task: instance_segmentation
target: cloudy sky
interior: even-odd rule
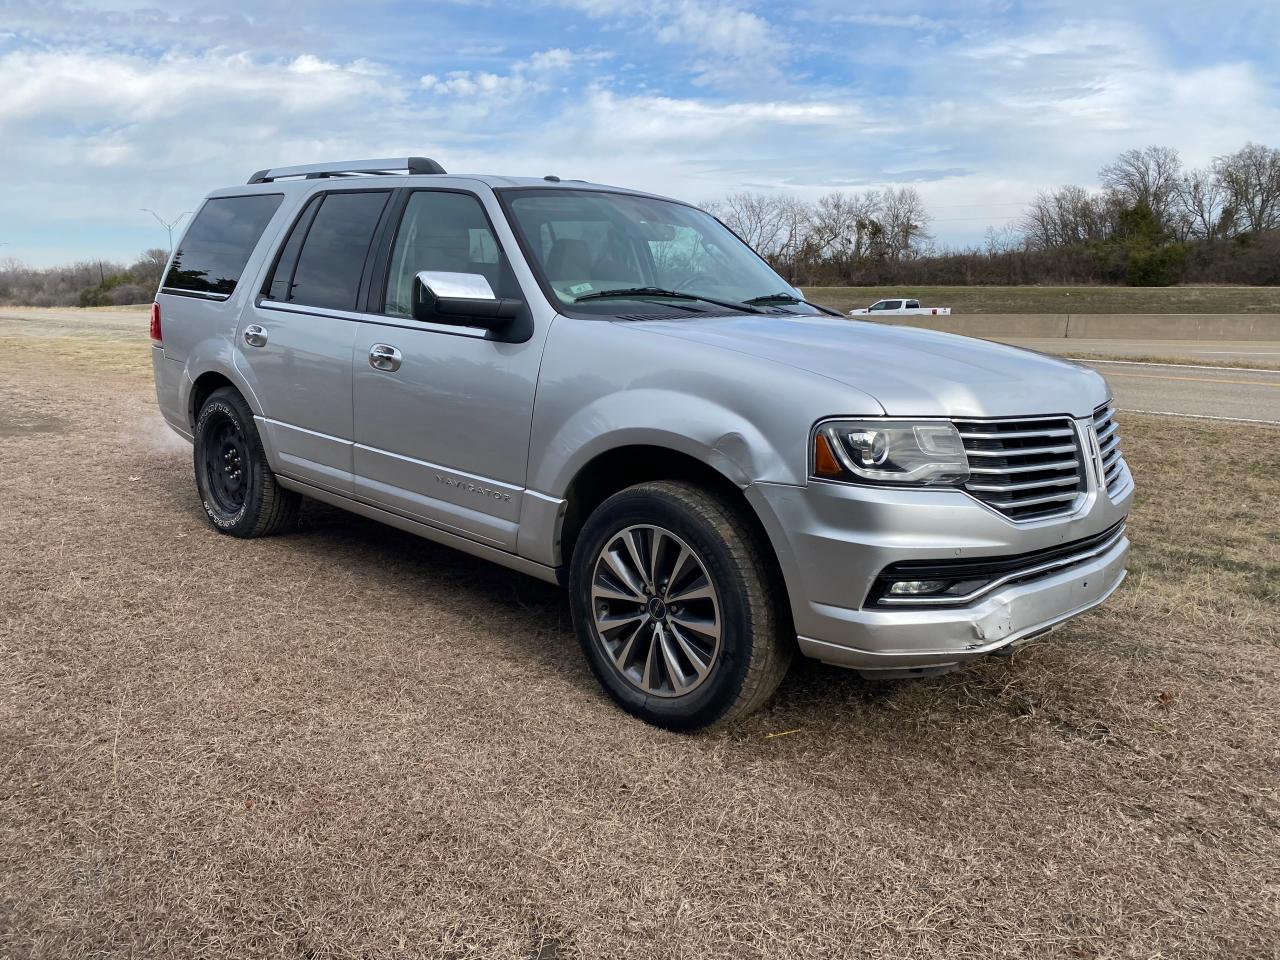
[[[125,259],[166,239],[141,206],[172,216],[192,208],[209,188],[242,182],[258,167],[333,159],[417,154],[435,157],[449,170],[572,177],[624,184],[699,202],[739,190],[786,190],[810,199],[831,190],[913,183],[925,195],[940,243],[965,244],[1010,221],[1039,187],[1094,182],[1098,167],[1122,149],[1154,143],[1176,146],[1193,165],[1253,140],[1280,146],[1280,5],[1273,0],[1088,0],[924,2],[841,0],[527,0],[512,4],[481,0],[353,0],[153,1],[0,0],[0,255],[39,265],[101,257]]]

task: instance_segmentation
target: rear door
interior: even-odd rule
[[[260,297],[243,315],[237,337],[238,359],[262,406],[261,428],[267,433],[281,474],[349,495],[353,487],[353,444],[352,351],[357,329],[355,310],[364,293],[373,241],[391,195],[389,189],[320,192],[308,201],[280,249]]]
[[[156,298],[162,307],[165,356],[170,360],[185,361],[197,344],[212,336],[226,339],[235,325],[234,313],[243,297],[232,300],[262,235],[285,198],[282,193],[257,193],[249,195],[214,197],[205,201],[180,240]],[[248,272],[251,277],[257,275],[257,266]],[[253,283],[246,276],[243,283]]]
[[[370,310],[358,325],[354,356],[356,493],[362,499],[501,548],[514,551],[525,486],[534,392],[546,328],[525,315],[513,323],[526,331],[518,338],[497,339],[485,329],[413,319],[411,307],[414,274],[426,270],[483,275],[497,296],[525,299],[483,204],[477,194],[456,190],[408,190],[391,221],[395,232],[370,300]],[[395,350],[396,369],[378,369],[369,363],[374,348]]]

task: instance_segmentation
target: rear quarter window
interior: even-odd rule
[[[174,291],[216,295],[229,295],[233,293],[246,264],[269,222],[283,200],[283,194],[260,194],[249,196],[216,198],[206,201],[184,235],[165,278],[163,288]]]

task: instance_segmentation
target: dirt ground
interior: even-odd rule
[[[215,534],[204,521],[193,491],[189,450],[154,413],[145,340],[11,335],[0,324],[0,957],[717,958],[1280,957],[1280,431],[1128,416],[1122,424],[1140,490],[1131,578],[1109,604],[1017,654],[935,680],[872,685],[847,672],[801,662],[766,711],[726,733],[682,737],[650,728],[617,711],[596,687],[572,639],[564,598],[553,588],[353,516],[311,505],[297,534],[245,543]]]

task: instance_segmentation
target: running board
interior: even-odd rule
[[[560,585],[561,581],[557,569],[466,538],[378,507],[278,474],[277,479],[282,487],[342,509],[397,528],[440,544],[500,565],[549,583]]]

